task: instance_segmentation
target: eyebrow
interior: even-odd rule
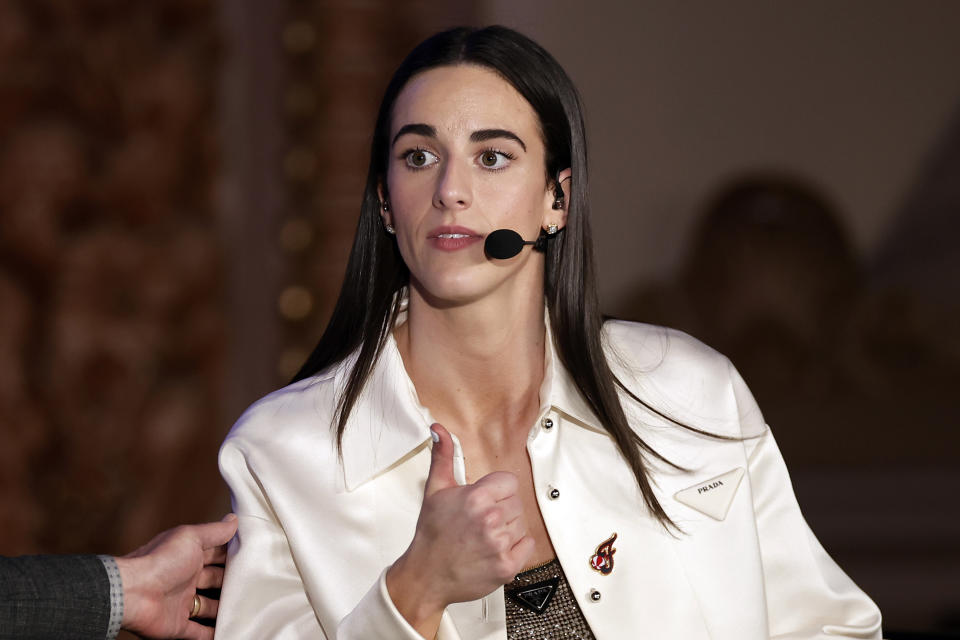
[[[502,138],[516,141],[523,149],[526,153],[527,147],[521,138],[511,131],[503,129],[482,129],[473,132],[470,136],[471,142],[482,142],[493,139]],[[393,139],[392,144],[396,144],[397,140],[402,136],[408,134],[419,135],[432,138],[437,138],[436,128],[428,124],[418,123],[403,125],[398,131]]]
[[[427,124],[418,123],[414,124],[407,124],[401,127],[393,138],[392,144],[395,144],[400,137],[407,134],[421,135],[427,137],[436,138],[436,129],[432,126]]]
[[[516,141],[523,149],[526,153],[526,146],[522,139],[514,133],[508,130],[502,129],[482,129],[472,133],[469,139],[473,142],[481,142],[498,138],[503,138]]]

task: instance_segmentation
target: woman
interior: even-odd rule
[[[388,87],[377,119],[361,218],[343,290],[326,333],[293,384],[256,403],[237,423],[221,450],[220,463],[240,519],[240,534],[231,549],[218,624],[218,637],[355,639],[646,638],[880,637],[880,616],[875,606],[825,554],[801,518],[778,450],[746,388],[726,359],[685,335],[643,325],[601,321],[595,294],[588,211],[585,136],[577,93],[561,68],[541,47],[507,28],[455,29],[429,38],[406,57]],[[493,259],[484,254],[485,237],[503,227],[539,242],[509,259]]]

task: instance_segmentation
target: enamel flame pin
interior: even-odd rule
[[[596,549],[595,553],[590,559],[590,567],[603,575],[609,575],[613,570],[614,565],[613,556],[617,549],[612,546],[614,542],[617,538],[617,533],[613,533],[611,537],[601,543]]]

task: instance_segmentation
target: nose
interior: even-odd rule
[[[472,187],[468,168],[460,166],[457,162],[452,161],[446,163],[443,169],[439,174],[433,200],[433,206],[441,210],[452,209],[465,209],[469,207],[472,201]]]

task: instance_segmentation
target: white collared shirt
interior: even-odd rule
[[[635,323],[607,322],[603,334],[612,371],[640,398],[677,421],[736,440],[709,438],[672,424],[624,395],[622,401],[632,428],[658,453],[687,470],[678,471],[648,455],[647,462],[660,503],[683,533],[670,532],[648,513],[631,472],[557,356],[548,331],[540,414],[530,429],[527,446],[540,510],[552,543],[582,612],[598,640],[649,638],[756,640],[763,638],[880,638],[880,612],[823,550],[802,519],[778,448],[747,388],[727,359],[682,333]],[[221,449],[220,464],[240,520],[239,533],[231,544],[217,624],[218,639],[311,638],[362,640],[420,639],[396,610],[385,588],[384,573],[412,541],[430,461],[430,412],[421,405],[391,336],[348,420],[339,459],[331,419],[353,357],[324,373],[281,389],[256,403],[239,419]],[[438,640],[501,640],[506,637],[502,588],[481,599],[448,606],[437,636]],[[604,575],[590,564],[598,546],[615,534],[613,570]],[[455,475],[461,484],[466,476],[462,452],[455,440]]]

